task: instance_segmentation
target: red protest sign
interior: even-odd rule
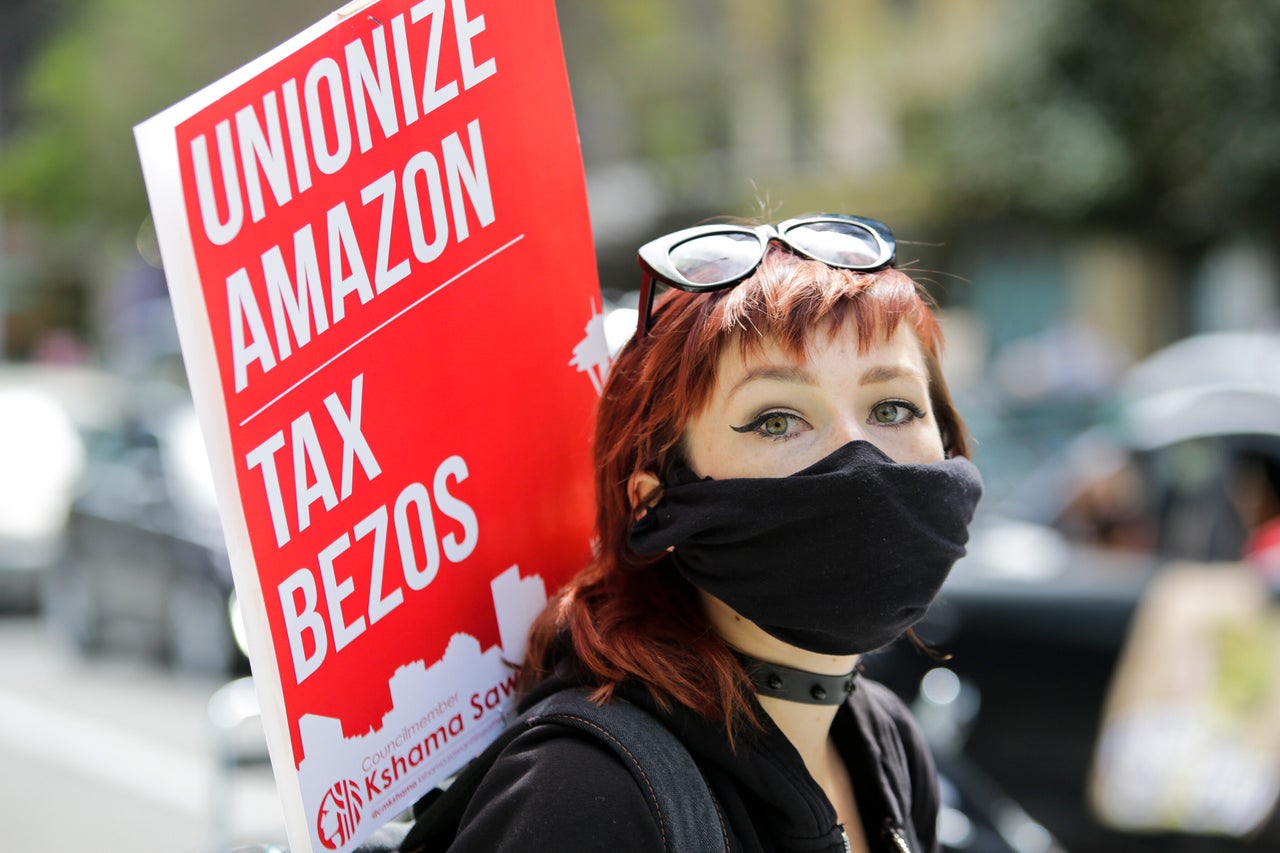
[[[528,624],[550,592],[588,559],[590,516],[589,417],[607,364],[581,162],[552,2],[501,4],[484,0],[380,0],[347,6],[264,57],[138,127],[136,134],[193,391],[219,487],[219,498],[293,849],[348,850],[476,753],[501,727]]]

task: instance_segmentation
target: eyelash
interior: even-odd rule
[[[900,406],[908,411],[912,417],[904,420],[899,423],[879,425],[894,428],[903,427],[918,419],[925,417],[924,411],[919,407],[912,403],[905,400],[893,399],[888,399],[875,404],[872,408],[872,413],[881,406],[890,405]]]
[[[769,411],[761,414],[747,424],[740,426],[730,426],[735,432],[755,434],[762,438],[773,441],[784,441],[794,437],[799,433],[792,433],[785,435],[772,435],[763,431],[763,425],[771,419],[781,417],[791,421],[804,420],[799,416],[791,413],[780,411]]]
[[[784,435],[771,435],[762,431],[764,423],[779,416],[790,421],[803,420],[800,416],[783,411],[768,411],[761,414],[751,421],[741,426],[730,426],[737,433],[751,433],[772,441],[784,441],[794,437],[799,433],[792,433]],[[899,406],[911,413],[911,417],[896,423],[880,423],[879,426],[892,429],[904,427],[925,416],[924,411],[918,406],[905,400],[889,399],[878,402],[870,408],[873,413],[880,406],[891,405]]]

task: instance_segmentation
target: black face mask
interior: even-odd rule
[[[630,545],[637,553],[660,553],[674,546],[673,563],[690,583],[720,600],[770,634],[796,647],[824,654],[849,655],[871,651],[890,643],[923,617],[956,560],[963,555],[970,522],[982,491],[980,475],[970,461],[961,457],[930,464],[897,464],[868,441],[853,441],[801,472],[782,478],[699,479],[686,467],[673,472],[660,500],[631,528]]]

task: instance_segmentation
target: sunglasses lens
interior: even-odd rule
[[[761,255],[760,241],[751,233],[731,233],[711,234],[695,237],[672,248],[669,252],[668,259],[676,271],[688,281],[695,284],[714,285],[739,279],[750,273],[759,262]]]
[[[871,231],[855,223],[834,221],[799,224],[784,235],[790,243],[812,257],[833,265],[856,269],[870,268],[885,263],[888,259]]]

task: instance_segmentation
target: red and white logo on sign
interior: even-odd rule
[[[327,849],[336,850],[344,845],[352,838],[361,818],[363,803],[358,784],[350,780],[341,780],[335,784],[326,792],[318,812],[316,828],[319,840]]]

